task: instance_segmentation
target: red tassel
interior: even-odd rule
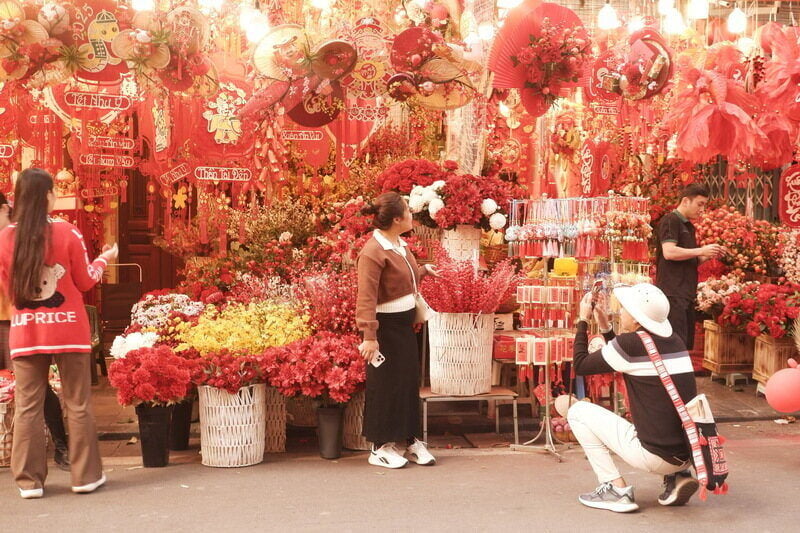
[[[727,440],[726,438],[721,435],[718,435],[718,440],[720,445],[723,445]]]
[[[700,489],[699,497],[701,501],[706,501],[707,499],[707,490],[705,486],[702,486]]]
[[[701,446],[704,446],[708,444],[708,442],[705,436],[701,435],[699,437],[699,442]]]

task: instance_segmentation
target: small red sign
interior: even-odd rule
[[[91,153],[89,154],[81,154],[79,160],[80,164],[90,166],[116,167],[123,168],[132,168],[135,162],[133,157],[125,155],[113,154],[99,154]]]
[[[119,193],[119,188],[115,185],[111,185],[113,186],[105,187],[85,188],[80,191],[80,196],[85,199],[96,198],[100,197],[117,196]]]
[[[233,167],[210,167],[202,166],[196,168],[194,174],[196,178],[201,181],[217,181],[240,182],[249,182],[252,177],[252,172],[249,168]]]
[[[10,158],[15,154],[15,150],[13,145],[5,144],[0,144],[0,158],[5,159]]]
[[[789,167],[781,174],[779,188],[779,219],[785,224],[793,228],[800,228],[800,164],[796,164]]]
[[[65,93],[64,100],[67,105],[78,108],[86,108],[119,111],[123,111],[130,108],[132,104],[130,98],[124,95],[110,95],[94,93],[73,91]]]
[[[135,142],[133,139],[125,137],[102,136],[94,135],[90,135],[88,139],[88,146],[94,148],[125,150],[132,150],[135,146]]]
[[[190,175],[190,168],[186,163],[182,163],[177,166],[160,175],[158,178],[159,183],[164,187],[168,187],[180,180]]]

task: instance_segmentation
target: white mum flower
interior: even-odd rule
[[[443,180],[437,180],[432,183],[431,188],[437,192],[441,190],[446,184],[447,183]]]
[[[431,217],[435,218],[436,214],[443,208],[445,204],[441,199],[437,197],[430,202],[428,206],[428,210]]]
[[[490,216],[489,220],[489,224],[492,229],[496,230],[500,230],[506,225],[507,221],[506,216],[501,213],[495,213]]]
[[[430,202],[435,199],[439,199],[439,196],[435,190],[434,189],[430,187],[426,187],[424,191],[422,196],[423,198],[426,202]]]
[[[419,185],[414,185],[410,193],[410,197],[412,198],[416,196],[422,196],[423,193],[425,189],[424,187]]]
[[[412,213],[417,213],[423,210],[425,204],[425,200],[420,196],[414,196],[412,195],[409,200],[409,207]]]
[[[493,214],[497,211],[498,207],[497,203],[491,198],[487,198],[482,201],[481,206],[481,211],[485,216],[489,216]]]

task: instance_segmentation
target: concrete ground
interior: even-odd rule
[[[439,463],[431,468],[412,465],[394,472],[367,465],[365,452],[348,452],[338,461],[321,460],[313,451],[313,442],[303,452],[269,455],[264,463],[249,468],[219,469],[201,466],[196,450],[173,452],[170,467],[144,470],[140,465],[137,446],[116,441],[117,452],[104,453],[109,483],[92,495],[70,494],[68,474],[52,468],[43,500],[23,501],[17,496],[7,469],[0,470],[0,532],[77,531],[186,532],[203,531],[538,531],[544,532],[695,531],[745,531],[768,532],[797,531],[797,495],[800,488],[800,424],[779,425],[771,421],[720,424],[721,432],[729,439],[726,448],[730,470],[730,494],[710,497],[705,503],[695,498],[684,508],[665,508],[657,505],[660,478],[621,467],[624,476],[635,485],[640,511],[629,516],[585,508],[575,501],[577,494],[594,489],[596,482],[579,447],[563,451],[563,463],[544,453],[513,452],[507,448],[433,450]]]

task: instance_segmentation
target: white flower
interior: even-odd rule
[[[435,218],[436,214],[445,206],[444,202],[438,197],[429,202],[428,209],[431,218]]]
[[[489,219],[489,224],[491,228],[495,230],[499,230],[503,228],[506,224],[507,220],[504,214],[498,213],[494,213]]]
[[[292,237],[292,233],[288,231],[284,231],[284,232],[280,234],[279,239],[280,242],[286,242],[290,241]]]
[[[416,196],[420,196],[421,197],[425,189],[424,187],[419,185],[414,185],[409,196],[412,198]]]
[[[152,42],[152,37],[148,31],[144,30],[135,30],[134,35],[137,42],[146,44]]]
[[[411,196],[409,200],[409,208],[412,213],[416,213],[420,212],[424,209],[425,205],[424,199],[420,196]]]
[[[435,199],[436,199],[440,198],[436,191],[432,188],[430,187],[426,187],[424,191],[422,196],[426,203],[428,203]]]
[[[438,192],[439,191],[447,184],[444,180],[435,180],[430,187],[434,190]]]
[[[123,358],[131,351],[145,347],[153,347],[158,340],[158,335],[153,332],[148,332],[144,333],[137,332],[122,336],[117,336],[114,340],[109,353],[116,359]]]
[[[497,211],[498,207],[497,203],[491,198],[487,198],[482,201],[481,206],[481,211],[485,216],[489,216],[493,214]]]

